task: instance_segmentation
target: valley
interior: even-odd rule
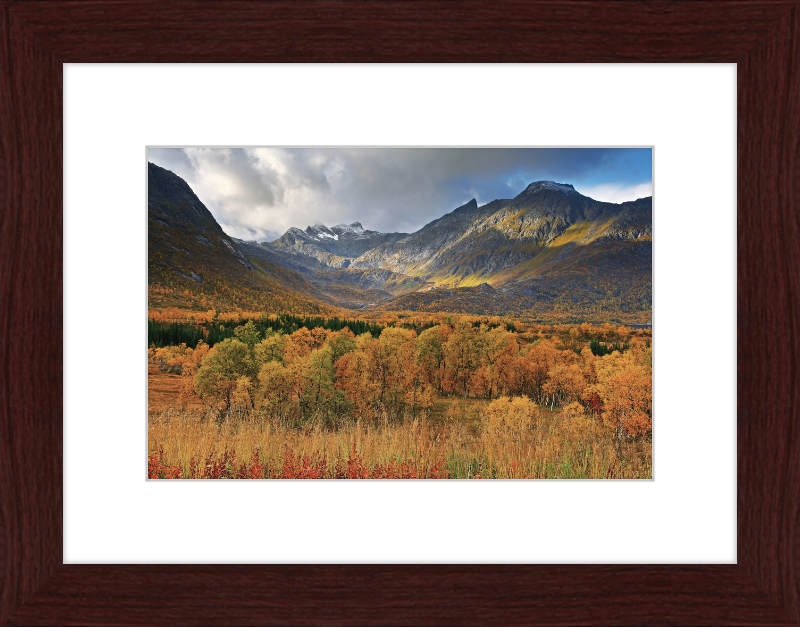
[[[172,306],[184,305],[199,311],[211,308],[335,314],[347,309],[368,317],[386,312],[447,312],[482,315],[509,314],[534,321],[646,323],[652,316],[652,199],[646,198],[617,205],[593,201],[566,185],[534,182],[514,199],[494,201],[479,207],[474,199],[413,233],[381,233],[364,229],[360,222],[328,228],[322,224],[289,230],[273,242],[246,241],[228,237],[183,180],[151,163],[151,187],[149,232],[151,309],[160,309],[166,301],[155,294],[170,294]]]

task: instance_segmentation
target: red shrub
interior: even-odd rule
[[[300,456],[299,453],[296,457],[294,453],[287,445],[282,456],[282,466],[279,475],[270,478],[287,479],[318,479],[325,478],[326,460],[324,456],[320,458],[311,459],[306,455]]]
[[[176,466],[166,467],[163,463],[163,446],[152,454],[148,456],[148,478],[153,479],[173,479],[182,478],[182,473],[180,467]]]
[[[252,449],[249,467],[249,474],[248,478],[257,479],[264,478],[265,469],[265,465],[260,463],[259,456],[259,448],[257,444]]]
[[[412,459],[401,462],[393,461],[385,465],[366,466],[361,456],[357,454],[354,447],[347,460],[339,460],[334,468],[329,471],[326,457],[295,454],[293,450],[287,446],[283,451],[280,467],[270,468],[268,464],[260,461],[260,452],[258,446],[253,447],[249,461],[237,460],[235,451],[225,450],[219,459],[213,453],[205,460],[193,457],[190,462],[189,478],[202,479],[257,479],[261,478],[284,479],[322,479],[326,478],[347,479],[392,479],[447,478],[447,473],[441,460],[428,469],[417,467]],[[178,466],[166,467],[163,463],[163,446],[148,457],[148,478],[182,478],[181,470]]]
[[[604,409],[602,400],[597,393],[592,393],[588,398],[588,407],[592,413],[596,415],[600,415]]]

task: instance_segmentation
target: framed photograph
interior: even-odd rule
[[[797,2],[645,5],[631,3],[496,5],[309,3],[300,5],[235,3],[100,3],[3,2],[2,162],[4,173],[0,286],[3,290],[2,455],[3,582],[0,624],[482,624],[489,622],[532,624],[798,624],[800,598],[795,570],[798,467],[793,284],[797,279],[797,178],[799,81],[794,50],[800,30]],[[159,142],[138,138],[142,151],[111,164],[112,153],[88,155],[97,176],[73,179],[75,138],[63,121],[77,114],[94,123],[93,136],[140,123],[159,101],[186,84],[170,67],[126,65],[138,63],[488,63],[522,64],[603,62],[641,71],[620,93],[629,128],[667,120],[646,115],[649,100],[636,92],[675,63],[736,64],[736,138],[716,160],[737,161],[736,190],[713,190],[721,207],[736,205],[736,339],[717,331],[729,312],[687,328],[673,345],[685,351],[687,374],[702,366],[702,351],[722,351],[730,377],[736,349],[736,432],[723,432],[733,404],[711,373],[698,402],[708,418],[680,431],[689,451],[709,454],[685,460],[682,475],[710,487],[692,494],[679,526],[706,539],[717,503],[737,514],[735,562],[686,558],[667,533],[654,537],[636,523],[654,513],[639,486],[666,486],[674,475],[656,432],[653,482],[539,482],[560,495],[536,509],[509,504],[508,482],[145,482],[142,453],[147,439],[121,428],[129,409],[144,408],[144,385],[131,383],[129,396],[119,397],[119,381],[143,381],[141,363],[129,365],[122,346],[142,344],[143,332],[127,324],[129,299],[116,297],[141,281],[143,263],[131,272],[128,252],[144,261],[148,252],[131,248],[135,224],[113,210],[145,205],[146,173],[146,145],[193,146],[183,128],[223,128],[230,141],[203,136],[204,145],[247,145],[234,113],[259,104],[229,97],[249,68],[230,65],[201,85],[204,67],[187,66],[193,86],[219,105],[219,120],[195,119],[209,110],[205,104],[151,123],[173,125],[174,133]],[[304,97],[284,98],[316,128],[340,129],[354,139],[337,142],[335,132],[319,143],[283,141],[274,117],[274,145],[376,145],[359,139],[344,112],[349,79],[365,82],[363,73],[274,65],[269,86],[259,86],[276,104],[289,85]],[[404,101],[406,120],[393,122],[404,131],[428,114],[441,128],[452,128],[468,113],[479,128],[488,121],[458,103],[458,84],[485,103],[499,80],[515,78],[499,64],[471,72],[431,66],[399,81],[423,81],[429,97]],[[566,486],[613,485],[628,493],[595,495],[630,503],[614,517],[570,510]],[[715,86],[733,86],[728,78],[716,83],[700,64],[688,87],[699,97],[670,100],[677,121],[706,116]],[[544,551],[534,560],[526,548],[542,520],[571,531],[581,553],[569,560],[546,556],[547,537],[534,537]],[[76,112],[70,89],[86,76],[81,64],[106,64],[105,92]],[[446,492],[402,493],[421,484],[471,486],[472,517],[440,515],[453,502]],[[568,82],[552,73],[552,82],[525,86],[517,100],[504,95],[508,121],[494,116],[495,131],[520,118],[521,104]],[[726,241],[726,230],[701,212],[685,240],[684,255],[699,260],[704,236]],[[98,224],[97,253],[88,267],[65,246],[86,220]],[[304,496],[271,488],[272,499],[250,520],[235,509],[260,493],[242,491],[245,486],[306,486]],[[142,116],[108,106],[137,71],[148,86],[132,102]],[[736,501],[713,483],[731,467],[716,464],[720,449],[736,447]],[[385,82],[417,69],[375,66],[367,81],[377,94],[394,94]],[[61,281],[78,270],[91,277],[94,296],[75,309],[77,291]],[[333,495],[369,502],[375,515],[342,516]],[[631,559],[631,546],[660,543],[675,547],[672,556]],[[608,106],[599,85],[588,83],[574,109]],[[127,171],[130,163],[144,163],[125,194],[111,184],[111,170]],[[378,106],[360,119],[363,134],[393,123]],[[109,199],[76,212],[64,214],[66,200],[89,196]],[[654,231],[659,234],[659,201],[676,191],[656,177]],[[196,484],[216,493],[197,492],[207,511],[192,506],[178,490]],[[400,547],[401,555],[363,551],[355,539]],[[735,264],[726,254],[709,258],[696,275]],[[76,397],[82,401],[86,420],[64,426],[64,406],[74,415]],[[435,146],[492,145],[490,141],[459,142],[439,133],[430,143]],[[73,447],[91,429],[96,463]],[[323,493],[344,483],[379,486],[363,493]],[[718,292],[712,271],[700,293],[684,309]],[[97,552],[75,554],[76,538],[91,538]],[[133,529],[108,523],[138,508]],[[138,455],[135,490],[121,478]],[[420,549],[403,541],[425,535],[437,541]],[[80,392],[89,377],[96,378],[91,401]],[[151,510],[138,507],[143,488],[154,500]],[[625,140],[625,124],[618,124],[619,145],[644,145]],[[693,165],[703,154],[687,150],[684,162]],[[658,261],[656,256],[655,318],[658,325]],[[76,493],[74,479],[87,478],[88,489]],[[256,543],[248,532],[260,527],[267,530]],[[659,142],[653,142],[655,171],[659,171]],[[64,319],[80,336],[64,336]],[[496,131],[499,145],[518,145]],[[78,523],[75,508],[93,511]],[[303,81],[279,77],[300,70]],[[184,559],[170,545],[195,552]],[[211,551],[195,540],[199,528]],[[696,376],[685,386],[700,389]],[[503,550],[482,553],[492,543]],[[720,309],[733,305],[721,295]],[[602,556],[589,545],[604,544]]]
[[[652,479],[652,368],[653,148],[202,147],[148,147],[148,479]]]

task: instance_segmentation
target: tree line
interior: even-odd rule
[[[235,337],[235,328],[242,323],[237,320],[222,320],[216,315],[208,323],[176,321],[171,322],[152,319],[148,320],[148,345],[160,348],[182,344],[195,349],[200,341],[211,347],[225,340]],[[329,318],[317,317],[307,317],[285,314],[272,318],[264,316],[249,321],[262,337],[270,333],[290,334],[302,328],[310,330],[317,328],[333,331],[338,331],[347,328],[358,334],[368,333],[377,338],[385,326],[361,320],[354,320],[336,317]]]
[[[303,422],[314,415],[334,427],[342,420],[396,419],[428,413],[437,395],[470,396],[488,399],[515,398],[565,410],[565,415],[586,414],[613,426],[621,437],[648,434],[652,423],[652,348],[638,337],[624,337],[625,350],[598,355],[589,347],[578,348],[581,336],[593,330],[583,325],[548,336],[541,333],[526,345],[502,325],[492,328],[484,324],[475,326],[468,320],[439,324],[418,333],[412,329],[385,327],[377,334],[369,331],[356,334],[347,326],[337,329],[302,326],[290,332],[260,325],[253,319],[232,329],[233,335],[212,346],[201,340],[194,349],[186,345],[161,348],[151,345],[150,361],[183,374],[186,393],[194,393],[212,408],[258,414]]]

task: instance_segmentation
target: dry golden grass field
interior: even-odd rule
[[[178,399],[180,377],[155,370],[150,372],[148,442],[151,478],[578,478],[652,478],[652,439],[642,438],[632,441],[618,441],[610,430],[588,418],[567,420],[561,411],[540,407],[526,408],[528,425],[493,425],[486,417],[492,402],[483,399],[438,397],[427,417],[414,419],[407,415],[402,421],[350,421],[333,430],[312,419],[300,427],[253,414],[238,416],[232,413],[220,419],[218,413],[205,408],[197,398],[185,400],[183,410]]]

